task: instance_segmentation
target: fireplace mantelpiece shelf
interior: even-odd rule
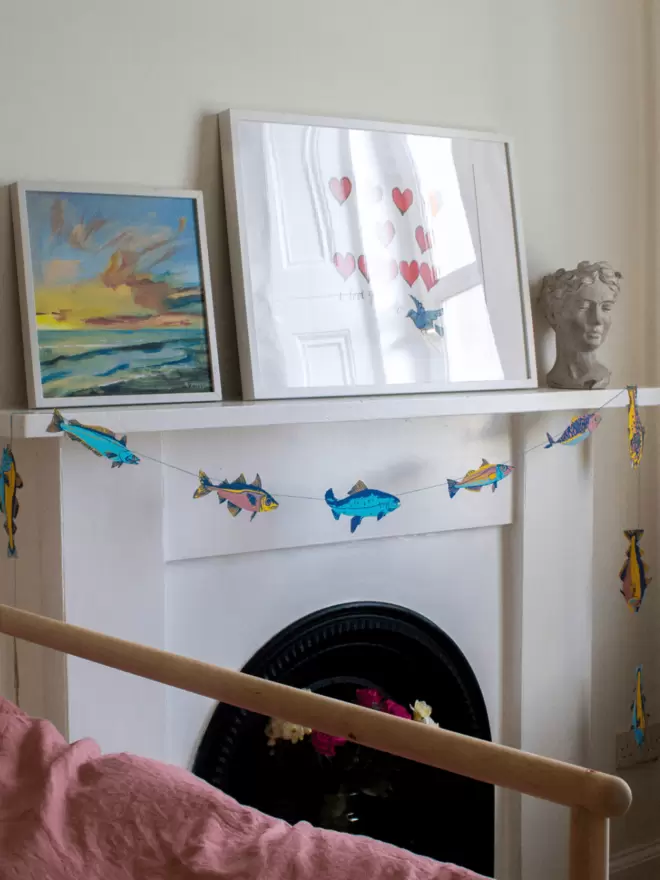
[[[318,423],[334,423],[373,420],[405,419],[467,415],[509,414],[596,409],[611,401],[608,406],[619,408],[627,406],[628,398],[624,392],[612,400],[620,389],[609,389],[595,391],[532,390],[367,397],[354,397],[273,401],[226,401],[215,403],[141,406],[108,406],[65,409],[66,414],[85,423],[106,425],[118,433],[153,432]],[[50,410],[6,410],[0,410],[0,436],[19,438],[58,437],[45,432],[51,418]],[[638,402],[641,407],[660,406],[660,387],[639,388]]]

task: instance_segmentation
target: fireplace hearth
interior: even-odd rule
[[[307,821],[319,826],[370,836],[439,860],[453,862],[491,876],[494,870],[494,796],[493,787],[349,743],[338,747],[333,757],[317,753],[309,736],[296,743],[280,740],[270,746],[265,731],[267,718],[222,704],[215,709],[194,761],[193,772],[241,802],[290,822]],[[477,679],[461,650],[439,627],[415,612],[399,606],[370,602],[336,605],[302,618],[275,635],[246,663],[243,672],[355,703],[357,689],[372,689],[406,708],[421,699],[432,706],[433,718],[441,727],[484,739],[492,738],[486,708]]]

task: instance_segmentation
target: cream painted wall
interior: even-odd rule
[[[24,383],[7,184],[21,178],[201,187],[205,194],[225,393],[236,394],[239,388],[220,186],[216,112],[229,106],[366,117],[504,131],[515,138],[530,278],[583,258],[611,260],[625,275],[625,290],[604,356],[614,369],[614,384],[649,381],[654,360],[651,246],[652,127],[648,119],[652,0],[420,0],[416,3],[336,0],[331,6],[300,0],[233,2],[226,0],[120,0],[104,5],[83,0],[0,0],[0,315],[0,402],[4,407],[25,405]],[[648,620],[635,630],[627,619],[622,626],[614,579],[622,558],[621,532],[637,509],[636,490],[612,432],[604,428],[594,455],[599,488],[596,500],[594,612],[595,643],[591,738],[594,762],[612,770],[613,730],[626,726],[627,670],[644,638],[651,644]],[[630,780],[638,796],[635,815],[612,829],[615,849],[660,837],[660,811],[647,811],[653,778],[641,770]],[[549,334],[540,331],[541,368],[548,366]],[[552,522],[538,540],[550,540]]]

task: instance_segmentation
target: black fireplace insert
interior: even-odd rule
[[[300,742],[281,740],[270,746],[265,731],[267,718],[219,703],[204,734],[192,771],[244,804],[293,823],[304,820],[318,826],[370,836],[438,860],[452,862],[490,876],[494,859],[494,787],[350,743],[337,746],[333,757],[319,752],[308,735]],[[432,706],[432,717],[441,727],[487,740],[491,738],[486,706],[474,673],[458,646],[433,622],[405,608],[384,603],[358,602],[334,606],[308,615],[278,633],[252,657],[242,670],[249,674],[356,703],[356,691],[369,688],[406,709],[419,699]]]

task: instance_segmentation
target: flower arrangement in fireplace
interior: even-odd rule
[[[375,803],[373,799],[395,796],[398,778],[403,769],[401,759],[359,745],[342,737],[338,737],[272,717],[266,725],[265,733],[272,756],[276,754],[278,742],[289,743],[305,751],[307,761],[315,755],[320,764],[319,771],[326,777],[320,821],[323,826],[337,830],[356,830],[352,823],[362,823],[367,802]],[[360,706],[420,723],[438,726],[432,717],[432,706],[418,699],[408,709],[385,696],[376,688],[360,688],[355,691],[355,701]]]

